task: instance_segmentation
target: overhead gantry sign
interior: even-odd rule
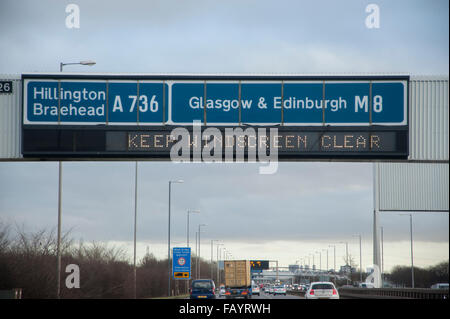
[[[254,148],[268,153],[275,148],[280,159],[342,159],[355,158],[378,159],[406,159],[408,155],[408,76],[383,77],[375,76],[343,77],[259,76],[205,76],[69,75],[60,74],[48,75],[23,75],[23,140],[22,149],[24,157],[55,158],[84,158],[94,159],[117,158],[146,158],[169,159],[175,148],[175,153],[188,146],[190,154],[202,153],[206,147],[208,151],[233,152],[240,148],[246,156]],[[173,129],[184,129],[184,136],[180,132]],[[184,147],[179,141],[184,138]]]

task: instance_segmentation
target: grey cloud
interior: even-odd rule
[[[201,214],[191,216],[191,237],[199,223],[208,223],[206,238],[253,240],[301,240],[341,238],[358,231],[370,236],[372,229],[373,196],[372,191],[372,164],[340,163],[280,163],[279,173],[271,176],[258,175],[257,165],[245,164],[220,165],[200,164],[146,163],[139,163],[138,195],[138,228],[141,240],[161,240],[167,236],[168,180],[181,178],[185,180],[185,184],[174,184],[172,190],[172,223],[174,240],[183,241],[186,236],[186,209],[201,209]],[[132,238],[134,211],[134,163],[65,163],[63,174],[63,225],[65,229],[73,228],[74,235],[85,239],[108,240],[128,240]],[[56,225],[57,199],[57,167],[55,163],[10,164],[2,163],[0,173],[1,178],[0,189],[2,195],[0,208],[1,218],[18,219],[34,226]],[[418,239],[433,241],[448,241],[448,225],[440,223],[449,216],[439,215],[433,219],[421,222],[416,235]],[[404,225],[384,214],[382,219],[388,229],[392,231],[392,240],[408,239],[408,233],[401,230]]]

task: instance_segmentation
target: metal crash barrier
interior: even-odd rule
[[[373,299],[449,299],[449,289],[436,289],[414,288],[340,288],[338,290],[341,297],[350,298]]]

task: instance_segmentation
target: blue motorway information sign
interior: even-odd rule
[[[199,121],[204,124],[217,126],[224,125],[244,125],[323,126],[367,126],[372,125],[395,126],[407,126],[407,80],[399,79],[328,80],[285,80],[275,81],[241,80],[164,80],[78,79],[54,79],[34,78],[24,79],[24,124],[71,125],[126,125],[130,126],[159,125],[192,125],[193,121]]]
[[[172,272],[174,279],[184,279],[189,280],[191,276],[191,247],[173,247],[172,268]]]
[[[203,159],[213,153],[222,159],[228,154],[238,154],[238,148],[249,154],[258,153],[259,159],[264,155],[277,153],[276,157],[283,160],[302,159],[406,159],[409,153],[408,98],[409,76],[234,76],[156,75],[118,75],[60,74],[26,74],[22,76],[23,110],[22,155],[32,158],[149,158],[168,160],[181,153],[191,158],[201,155]],[[183,258],[175,265],[174,277],[184,279],[190,277],[190,272],[182,268]]]

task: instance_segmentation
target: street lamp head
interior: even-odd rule
[[[96,62],[91,60],[87,60],[85,61],[80,61],[81,66],[82,65],[85,65],[92,66],[96,64]]]
[[[198,210],[194,210],[188,209],[188,212],[191,213],[200,213],[200,211]]]
[[[67,65],[85,65],[92,66],[96,64],[97,63],[91,60],[87,60],[85,61],[75,62],[63,63],[65,62],[60,62],[60,72],[64,71],[63,70],[63,67]]]

